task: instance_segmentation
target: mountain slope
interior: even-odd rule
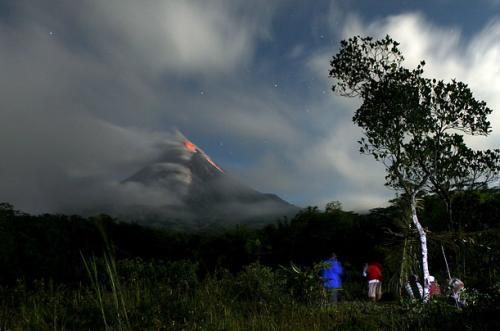
[[[144,222],[157,224],[161,225],[162,221],[168,219],[172,222],[198,227],[213,224],[224,226],[235,224],[244,224],[255,226],[274,221],[284,216],[292,216],[298,212],[299,208],[290,204],[273,194],[264,194],[245,185],[226,172],[212,160],[206,153],[184,137],[175,148],[170,149],[156,161],[144,167],[124,181],[122,185],[137,185],[143,188],[164,193],[165,200],[163,204],[141,205],[130,206],[126,212],[131,218]]]

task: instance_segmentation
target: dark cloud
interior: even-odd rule
[[[308,18],[303,25],[280,29],[275,26],[276,16],[294,14],[288,8],[301,2],[225,0],[203,1],[171,1],[93,0],[73,2],[16,0],[0,5],[0,62],[2,74],[0,78],[0,201],[8,201],[29,212],[73,210],[110,201],[115,204],[125,201],[147,202],[154,205],[178,202],[175,194],[152,190],[147,192],[138,184],[119,186],[120,182],[167,151],[178,138],[172,128],[179,128],[199,145],[226,169],[259,190],[276,193],[299,205],[324,203],[330,200],[341,200],[347,208],[367,208],[379,205],[393,193],[383,190],[383,170],[369,157],[358,155],[356,141],[361,133],[350,122],[356,102],[330,95],[328,77],[328,59],[335,51],[338,38],[352,33],[395,34],[401,40],[408,60],[426,58],[433,75],[440,76],[457,73],[457,77],[471,83],[471,87],[495,109],[498,104],[498,52],[499,26],[495,18],[466,44],[457,31],[428,22],[423,15],[407,14],[365,22],[335,1],[331,2],[330,10]],[[480,146],[498,146],[498,110],[492,120],[494,127],[493,140],[476,142]],[[325,43],[328,47],[312,43],[303,30],[309,30],[311,39]],[[301,32],[301,39],[294,40],[294,32]]]
[[[191,1],[175,2],[153,1],[144,4],[133,1],[88,1],[69,4],[63,0],[47,4],[19,1],[11,5],[9,19],[0,23],[0,61],[3,73],[0,79],[0,149],[6,161],[0,163],[0,199],[12,202],[24,210],[37,212],[58,210],[63,205],[79,205],[83,202],[101,200],[106,196],[120,196],[124,194],[131,200],[146,197],[151,204],[160,193],[143,194],[137,186],[129,185],[125,192],[117,192],[115,183],[166,151],[164,142],[171,140],[171,130],[185,118],[192,118],[200,108],[182,101],[190,96],[176,82],[175,75],[202,75],[208,77],[231,72],[235,67],[251,60],[256,40],[269,37],[267,27],[272,11],[272,6],[261,12],[263,2],[252,9],[244,2],[213,1],[209,2]],[[206,126],[212,123],[202,120]],[[199,121],[192,121],[195,127]]]

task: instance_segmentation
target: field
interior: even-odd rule
[[[405,226],[402,210],[397,204],[362,215],[340,210],[320,211],[316,208],[308,208],[291,220],[283,220],[259,229],[240,227],[226,230],[181,232],[118,222],[104,215],[87,219],[78,216],[50,215],[33,216],[16,211],[9,204],[0,205],[0,330],[336,330],[413,330],[417,329],[500,330],[500,234],[498,223],[500,194],[495,190],[462,198],[456,213],[463,229],[451,232],[442,221],[442,210],[432,196],[424,200],[421,216],[429,230],[429,259],[433,273],[446,293],[427,304],[407,299],[400,288],[404,276],[419,269],[418,242],[414,231]],[[334,249],[344,267],[342,299],[338,304],[328,303],[319,276],[323,261]],[[361,268],[367,260],[380,260],[384,268],[384,296],[380,302],[373,303],[366,300],[366,281],[361,275]],[[452,275],[465,281],[467,306],[461,309],[447,299],[446,290],[447,270],[444,263],[441,248],[445,249]]]
[[[137,260],[123,261],[117,264],[107,258],[103,260],[87,260],[91,280],[90,284],[73,287],[57,286],[51,283],[37,282],[29,289],[20,282],[15,287],[1,289],[0,317],[2,330],[231,330],[391,330],[422,329],[487,330],[500,328],[500,291],[470,295],[469,307],[457,308],[443,297],[433,300],[427,305],[410,301],[384,301],[372,303],[360,298],[342,301],[336,304],[326,303],[320,286],[296,287],[302,275],[289,270],[274,271],[257,263],[246,267],[237,276],[225,271],[197,280],[196,265],[184,262],[153,264]]]

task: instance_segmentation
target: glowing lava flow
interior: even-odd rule
[[[200,152],[207,162],[208,162],[218,170],[223,173],[225,172],[214,162],[213,162],[207,154],[195,145],[195,144],[188,140],[185,140],[183,143],[184,147],[189,151],[193,153]]]
[[[186,139],[183,143],[186,149],[191,152],[194,153],[195,153],[197,149],[196,145],[195,145],[191,142],[187,140]]]

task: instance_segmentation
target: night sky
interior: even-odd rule
[[[153,160],[178,130],[204,150],[223,168],[257,190],[275,193],[297,206],[318,205],[334,200],[340,200],[346,209],[363,210],[384,205],[395,193],[384,187],[384,169],[369,156],[359,154],[357,142],[362,133],[350,121],[360,101],[336,96],[330,91],[329,60],[338,49],[340,40],[355,35],[390,36],[399,41],[408,67],[414,67],[422,58],[427,62],[425,76],[448,80],[454,78],[469,84],[477,98],[485,100],[494,111],[491,119],[493,131],[489,138],[468,139],[476,148],[498,148],[500,144],[500,0],[370,1],[177,0],[91,0],[69,1],[2,0],[0,6],[0,201],[7,201],[27,212],[59,212],[66,199],[85,200],[104,183],[119,182]]]

